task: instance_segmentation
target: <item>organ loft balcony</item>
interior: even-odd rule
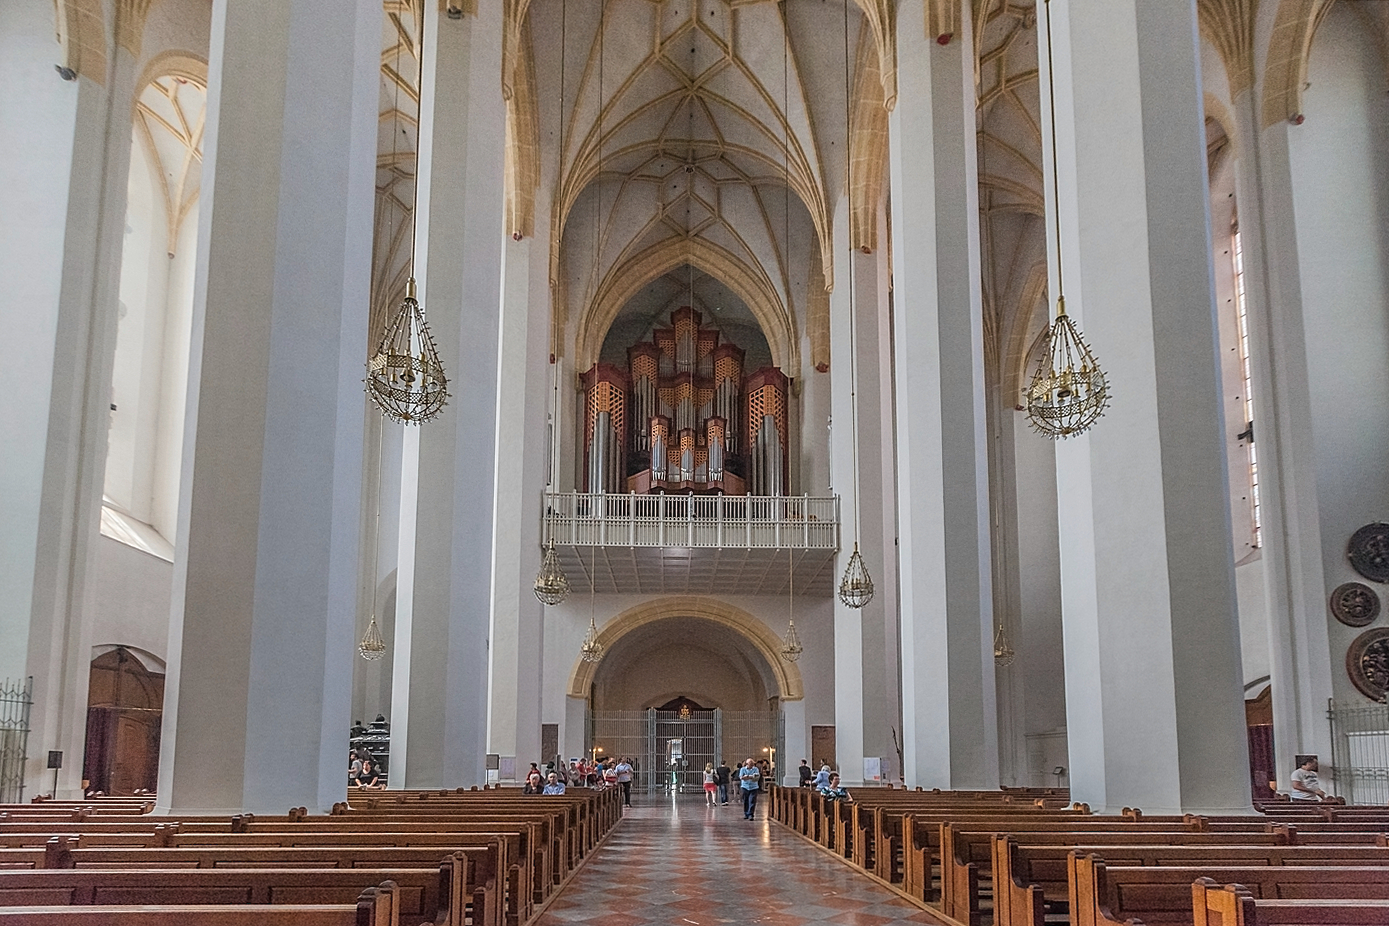
[[[706,594],[715,589],[721,595],[785,595],[793,573],[795,595],[830,597],[834,590],[836,554],[840,546],[839,497],[609,493],[546,493],[543,497],[543,537],[553,538],[558,556],[576,590],[585,590],[592,574],[597,593]]]

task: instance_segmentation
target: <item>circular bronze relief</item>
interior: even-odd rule
[[[1381,583],[1389,582],[1389,524],[1375,522],[1364,526],[1355,532],[1349,543],[1348,555],[1353,568],[1362,576],[1373,581]]]
[[[1333,614],[1340,622],[1352,627],[1364,627],[1373,622],[1379,614],[1381,606],[1380,600],[1376,592],[1368,586],[1358,582],[1347,582],[1337,587],[1332,593],[1330,599],[1330,607]]]
[[[1364,632],[1353,641],[1347,653],[1346,662],[1348,674],[1359,691],[1371,699],[1378,701],[1383,699],[1389,686],[1389,628],[1379,628]]]

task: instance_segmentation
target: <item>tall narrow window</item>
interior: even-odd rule
[[[1261,519],[1257,451],[1255,445],[1253,426],[1254,418],[1254,402],[1252,392],[1249,333],[1242,253],[1242,242],[1240,233],[1237,226],[1233,232],[1232,247],[1236,311],[1237,311],[1240,370],[1242,380],[1245,417],[1247,428],[1241,436],[1247,453],[1252,519],[1253,547],[1261,548]]]

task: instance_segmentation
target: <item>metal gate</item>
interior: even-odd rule
[[[749,757],[767,761],[773,772],[777,768],[784,737],[784,722],[781,712],[731,712],[722,710],[682,712],[649,710],[643,711],[591,712],[588,718],[588,752],[597,759],[629,757],[634,767],[633,791],[650,794],[702,793],[705,764],[718,765],[725,757],[734,766]]]
[[[24,777],[33,680],[30,676],[22,682],[15,680],[6,680],[0,684],[0,803],[19,803],[23,802]]]
[[[1331,770],[1323,768],[1322,778],[1331,780],[1323,787],[1329,792],[1342,797],[1350,804],[1389,804],[1389,705],[1380,703],[1352,706],[1339,706],[1333,701],[1329,701],[1328,714],[1332,745]]]

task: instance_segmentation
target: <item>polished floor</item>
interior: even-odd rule
[[[754,924],[765,926],[888,926],[938,923],[922,910],[789,831],[766,820],[766,807],[759,807],[755,821],[745,820],[738,803],[708,808],[701,794],[676,798],[638,798],[609,838],[536,921],[535,926],[590,923],[604,926]]]

